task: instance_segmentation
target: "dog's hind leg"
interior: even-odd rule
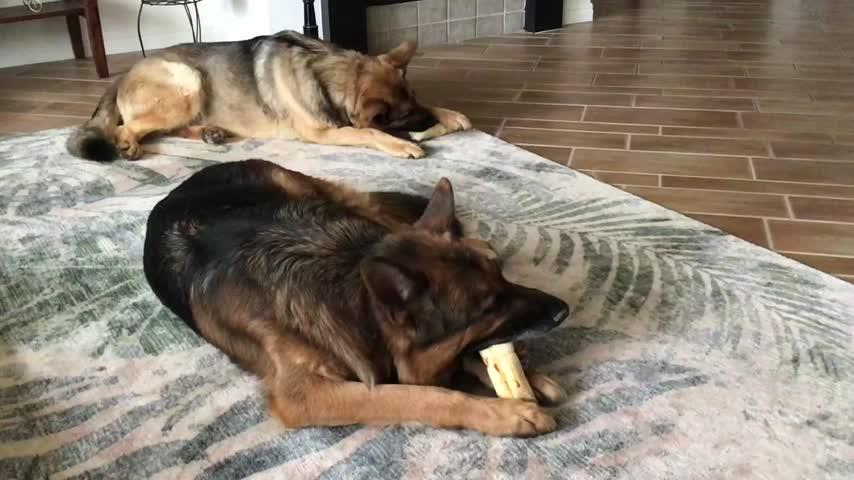
[[[204,97],[201,74],[196,70],[186,64],[154,58],[140,61],[133,67],[121,85],[117,99],[117,104],[125,123],[116,129],[116,142],[122,156],[129,159],[139,158],[142,152],[138,143],[147,135],[156,132],[167,132],[190,125],[202,112]]]

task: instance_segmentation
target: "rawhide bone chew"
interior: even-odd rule
[[[487,368],[488,374],[494,389],[498,397],[515,399],[536,402],[535,396],[522,368],[521,362],[515,352],[512,341],[491,346],[479,352]]]

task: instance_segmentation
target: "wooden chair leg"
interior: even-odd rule
[[[90,1],[85,4],[84,14],[86,18],[92,54],[98,75],[101,78],[109,77],[109,70],[105,51],[97,1]]]
[[[73,52],[76,59],[81,59],[85,58],[85,54],[80,24],[80,19],[78,15],[74,14],[75,15],[66,15],[66,21],[68,30]]]

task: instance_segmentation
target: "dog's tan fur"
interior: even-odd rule
[[[226,136],[273,138],[295,138],[307,142],[335,145],[370,147],[401,158],[421,158],[425,151],[415,142],[470,128],[472,123],[463,115],[447,109],[418,105],[405,79],[406,67],[415,54],[415,45],[408,42],[384,54],[372,56],[346,50],[291,32],[283,32],[272,36],[225,44],[195,44],[175,46],[140,61],[105,94],[92,118],[68,143],[69,151],[80,157],[104,161],[111,144],[124,158],[135,159],[141,157],[140,140],[153,133],[170,133],[215,143],[223,141]],[[412,132],[408,141],[383,131],[393,123],[405,124],[407,115],[431,115],[434,121],[423,131]]]

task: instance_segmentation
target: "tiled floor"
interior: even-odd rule
[[[430,49],[416,60],[408,73],[421,98],[469,113],[478,128],[597,178],[833,274],[854,282],[854,29],[854,13],[847,0],[620,0],[610,3],[631,6],[602,9],[606,2],[597,2],[597,9],[612,11],[593,22],[539,35],[522,34],[471,41],[465,44]],[[0,70],[0,133],[30,131],[80,123],[89,115],[106,83],[96,80],[89,62],[63,62]],[[120,72],[136,59],[135,55],[118,55],[110,58],[112,71]]]

